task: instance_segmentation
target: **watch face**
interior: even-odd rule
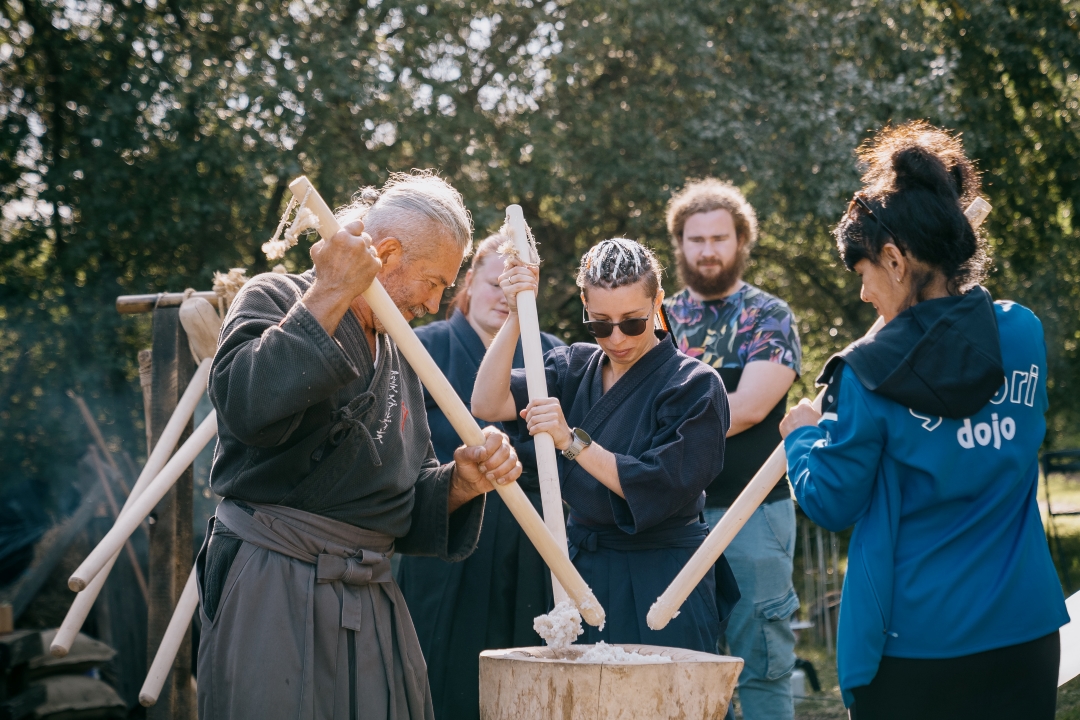
[[[579,428],[574,428],[574,433],[577,439],[582,443],[586,445],[591,444],[591,439],[589,435],[583,430]]]

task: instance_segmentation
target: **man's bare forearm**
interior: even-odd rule
[[[349,309],[353,298],[342,292],[320,288],[318,279],[315,284],[306,292],[301,301],[310,313],[326,331],[328,335],[333,336],[341,320]]]
[[[451,481],[451,485],[448,500],[448,512],[451,514],[481,494],[481,493],[471,486],[460,481],[457,476],[456,467]]]
[[[765,361],[753,361],[745,366],[736,391],[729,393],[730,425],[726,437],[731,437],[745,431],[762,422],[787,393],[796,377],[795,371],[787,366]]]
[[[763,409],[764,404],[749,397],[744,392],[741,396],[738,390],[728,395],[730,412],[730,425],[726,437],[731,437],[751,428],[764,420],[772,406]]]

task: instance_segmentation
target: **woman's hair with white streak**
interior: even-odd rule
[[[644,290],[647,296],[655,298],[660,288],[662,269],[654,254],[647,248],[638,242],[625,238],[613,238],[598,243],[582,256],[576,283],[584,291],[591,287],[610,289],[644,282]]]
[[[365,224],[365,230],[374,238],[391,234],[401,240],[407,253],[414,248],[409,247],[431,230],[431,222],[441,226],[467,258],[471,250],[473,226],[470,213],[465,206],[461,194],[432,170],[414,170],[408,173],[392,173],[380,192],[373,187],[363,188],[355,194],[352,202],[334,213],[342,226],[360,218]]]

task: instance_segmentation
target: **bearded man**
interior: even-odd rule
[[[488,489],[517,479],[522,469],[505,435],[488,427],[484,446],[458,448],[451,463],[440,465],[432,449],[420,382],[361,295],[377,276],[407,320],[435,311],[471,245],[471,221],[458,192],[433,174],[394,175],[373,204],[359,203],[338,214],[345,229],[311,248],[314,269],[298,275],[266,273],[250,280],[232,303],[212,366],[209,394],[218,414],[219,434],[211,475],[211,488],[223,497],[197,562],[202,626],[198,663],[198,711],[201,719],[274,718],[431,720],[433,712],[423,656],[405,602],[389,571],[393,551],[461,560],[476,546]]]
[[[706,490],[705,520],[713,528],[781,440],[778,426],[786,411],[787,392],[800,371],[801,348],[794,318],[787,303],[742,280],[757,233],[756,213],[736,187],[713,178],[690,183],[672,197],[667,210],[667,226],[675,251],[679,279],[685,288],[665,303],[679,349],[716,369],[727,388],[731,414],[723,471]],[[749,720],[782,720],[794,717],[790,678],[795,659],[790,617],[800,605],[791,580],[795,538],[795,514],[788,483],[781,479],[725,551],[742,596],[727,622],[726,637],[730,652],[746,661],[738,685],[743,717]]]

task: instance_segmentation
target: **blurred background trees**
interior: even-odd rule
[[[933,2],[847,0],[607,2],[405,2],[379,1],[0,0],[0,489],[28,480],[54,508],[89,437],[65,391],[86,395],[110,440],[141,448],[141,411],[136,352],[148,344],[148,317],[118,317],[112,303],[120,294],[209,288],[212,271],[243,266],[252,274],[269,269],[258,250],[274,229],[292,176],[307,172],[330,202],[343,205],[360,186],[381,183],[390,171],[436,167],[466,196],[481,237],[500,226],[506,203],[522,203],[545,260],[542,321],[569,339],[582,339],[573,274],[582,250],[603,237],[624,234],[647,242],[672,263],[662,217],[667,198],[689,178],[715,174],[743,187],[762,219],[762,237],[747,279],[789,300],[801,321],[807,388],[825,357],[865,331],[874,312],[858,300],[859,282],[839,264],[830,233],[859,182],[852,150],[884,124],[920,118],[958,130],[983,173],[985,195],[995,207],[986,227],[996,257],[990,290],[1034,308],[1045,324],[1050,362],[1050,446],[1076,444],[1080,414],[1080,232],[1073,218],[1080,205],[1080,0],[972,0]],[[285,258],[290,270],[308,267],[306,243]]]

